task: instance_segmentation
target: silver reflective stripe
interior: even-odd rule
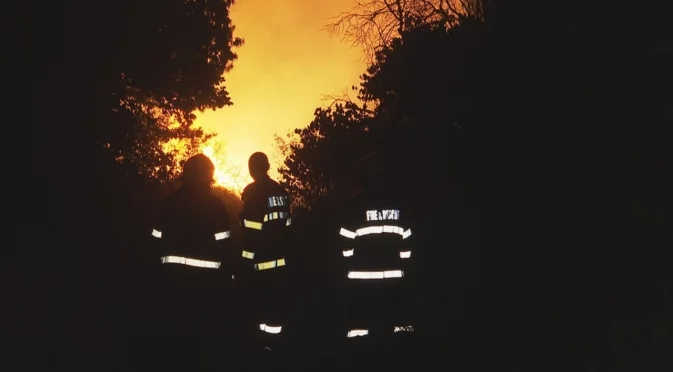
[[[412,326],[410,325],[406,326],[395,326],[394,329],[394,333],[401,332],[414,332],[414,330]]]
[[[160,261],[165,264],[168,263],[172,263],[181,264],[189,266],[205,268],[217,269],[221,266],[219,262],[210,261],[195,259],[179,256],[163,256]]]
[[[273,334],[279,334],[282,330],[282,326],[271,326],[264,324],[260,324],[259,327],[262,331]]]
[[[368,335],[368,330],[364,329],[352,329],[354,330],[349,330],[347,334],[347,338],[350,338],[360,336],[364,336]]]
[[[258,230],[262,230],[262,223],[254,221],[244,220],[244,227]]]
[[[153,228],[151,235],[157,238],[161,238],[162,236],[162,232],[158,230],[154,229]]]
[[[286,222],[286,226],[290,226],[291,224],[291,219],[289,216]]]
[[[354,249],[349,249],[351,250],[346,250],[342,251],[344,257],[349,257],[353,256],[354,252]]]
[[[400,254],[400,258],[405,259],[410,258],[411,256],[411,251],[403,251],[398,254]]]
[[[404,231],[403,235],[403,239],[405,239],[411,236],[411,229],[406,229],[408,230]]]
[[[357,235],[355,232],[349,230],[342,227],[340,231],[340,235],[351,239],[355,239]]]
[[[219,232],[214,234],[215,238],[215,240],[222,240],[230,237],[231,236],[231,232],[229,231],[222,231],[224,232]]]
[[[381,226],[370,226],[358,229],[356,231],[357,236],[363,236],[371,234],[392,233],[400,235],[404,237],[404,228],[397,226],[386,225]]]
[[[399,278],[403,277],[403,270],[391,270],[387,271],[348,271],[348,279],[380,279],[395,278]]]

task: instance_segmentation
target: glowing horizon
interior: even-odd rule
[[[236,27],[235,35],[245,39],[245,45],[235,50],[239,57],[231,71],[226,74],[226,85],[234,104],[215,111],[197,112],[195,125],[216,133],[215,142],[204,145],[201,151],[212,160],[216,167],[216,184],[239,191],[251,181],[247,169],[248,156],[257,151],[266,153],[271,163],[270,177],[278,179],[277,168],[283,160],[277,150],[273,134],[283,135],[296,128],[304,127],[309,124],[317,107],[324,105],[323,96],[328,95],[340,96],[352,86],[356,85],[360,74],[365,71],[365,64],[361,60],[361,51],[322,30],[323,26],[333,17],[352,8],[354,0],[337,0],[329,2],[318,2],[311,0],[268,0],[262,3],[238,1],[231,9],[231,18]]]
[[[224,159],[226,158],[219,148],[218,143],[211,143],[204,146],[200,149],[200,152],[207,156],[213,163],[215,167],[215,171],[214,175],[215,185],[223,187],[232,191],[240,195],[245,186],[251,182],[252,182],[252,178],[248,175],[247,169],[243,170],[239,167],[227,164]]]

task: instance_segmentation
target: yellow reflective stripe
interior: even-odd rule
[[[243,250],[242,253],[242,257],[250,259],[253,259],[254,257],[254,252],[250,252]]]
[[[277,219],[281,219],[288,218],[288,213],[286,212],[281,211],[279,212],[271,212],[265,215],[264,218],[264,222],[266,222]]]
[[[262,230],[262,223],[253,221],[245,220],[244,221],[244,227],[258,230]]]
[[[263,270],[273,268],[277,267],[276,266],[276,261],[270,261],[272,262],[267,262],[256,264],[255,266],[257,270]]]
[[[275,260],[261,263],[255,264],[255,269],[258,270],[263,270],[270,269],[286,265],[284,257],[283,259]]]

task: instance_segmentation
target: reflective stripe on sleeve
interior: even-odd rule
[[[195,259],[179,256],[163,256],[160,261],[165,264],[168,263],[173,263],[196,267],[215,269],[217,269],[221,266],[219,262],[210,261]]]
[[[254,252],[251,252],[243,250],[242,253],[242,257],[250,259],[254,259]]]
[[[151,235],[156,238],[161,238],[162,236],[162,232],[158,230],[154,229],[153,228]]]
[[[357,235],[355,232],[348,230],[342,227],[340,231],[340,235],[351,239],[355,239]]]
[[[354,252],[354,249],[349,249],[351,250],[346,250],[342,251],[344,257],[349,257],[353,256]]]
[[[215,238],[215,240],[222,240],[230,237],[231,235],[231,231],[222,231],[224,232],[219,232],[214,234]]]
[[[277,334],[281,333],[282,329],[282,326],[270,326],[266,324],[260,324],[259,327],[262,331],[273,334]]]
[[[400,258],[405,259],[410,258],[411,254],[411,251],[403,251],[398,254],[400,254]]]
[[[368,335],[368,330],[364,329],[352,329],[354,330],[349,330],[347,334],[347,338],[350,338],[360,336],[364,336]]]

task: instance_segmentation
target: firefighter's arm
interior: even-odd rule
[[[291,217],[293,212],[292,204],[292,200],[291,196],[287,193],[286,194],[288,203],[287,207],[288,217],[287,226],[291,226],[292,221]]]
[[[347,209],[341,212],[338,220],[339,224],[335,233],[338,234],[337,241],[337,245],[338,253],[342,260],[342,268],[348,270],[351,266],[354,254],[355,240],[357,235],[356,230],[350,222],[353,218]]]
[[[417,238],[417,230],[412,218],[408,218],[404,220],[402,227],[403,228],[402,239],[402,243],[400,246],[399,256],[402,262],[402,265],[405,271],[409,274],[413,273],[415,258],[417,254],[416,246]]]
[[[240,252],[237,249],[237,259],[239,263],[238,268],[240,269],[238,274],[243,274],[247,271],[246,268],[250,266],[246,265],[254,259],[255,252],[252,248],[257,246],[255,240],[256,237],[250,226],[252,225],[245,221],[249,221],[249,212],[248,210],[249,206],[246,202],[246,193],[244,190],[241,206],[241,211],[239,214],[239,220],[243,241],[242,248]]]
[[[151,229],[148,233],[150,240],[149,252],[144,256],[149,258],[148,262],[151,264],[157,264],[160,258],[163,254],[165,242],[164,243],[165,235],[165,230],[169,218],[168,213],[168,209],[166,203],[164,202],[157,211],[154,217]]]
[[[232,265],[235,263],[232,250],[232,234],[229,216],[225,204],[222,203],[218,205],[218,210],[216,214],[217,221],[215,221],[215,235],[217,254],[219,259],[222,264],[221,268],[226,272],[227,276],[230,276],[233,270]]]
[[[415,242],[416,240],[413,234],[414,229],[410,226],[404,226],[403,228],[402,243],[399,254],[401,259],[411,259],[412,255],[415,250]]]

